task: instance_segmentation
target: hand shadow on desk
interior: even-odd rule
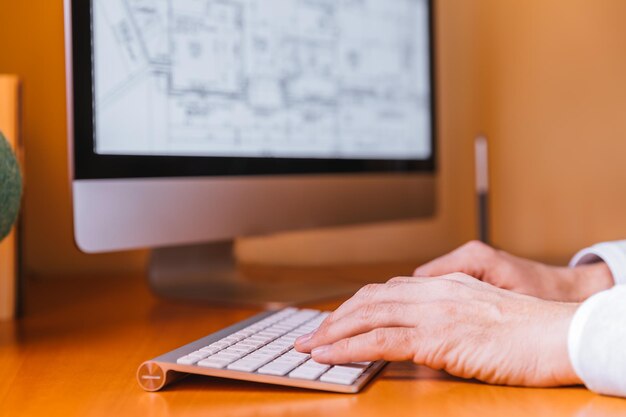
[[[402,398],[413,397],[416,411],[423,415],[439,415],[470,416],[543,417],[563,416],[580,417],[614,417],[626,415],[626,400],[597,395],[583,387],[571,387],[540,389],[490,385],[474,380],[467,380],[450,376],[444,373],[406,362],[390,364],[379,378],[400,382],[413,380],[414,383],[404,385],[398,395],[398,402],[405,408],[406,402],[402,402]],[[387,398],[390,404],[395,402]]]

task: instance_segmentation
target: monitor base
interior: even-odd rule
[[[363,283],[352,281],[342,282],[336,279],[325,281],[318,278],[312,280],[298,275],[283,277],[254,277],[237,266],[233,250],[233,241],[199,245],[152,249],[150,257],[148,279],[152,291],[160,297],[187,300],[193,300],[222,305],[239,306],[250,306],[274,309],[311,302],[347,297],[355,292]]]

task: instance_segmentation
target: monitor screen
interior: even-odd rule
[[[94,8],[95,150],[98,154],[374,159],[424,159],[430,157],[430,99],[428,5],[424,0],[311,1],[307,0],[96,0]]]
[[[84,178],[200,174],[212,175],[282,173],[392,171],[434,167],[434,139],[431,1],[425,0],[92,0],[88,9],[90,37],[88,46],[74,36],[75,50],[89,52],[88,67],[82,54],[74,57],[76,68],[89,68],[89,93],[82,76],[73,84],[78,101],[89,96],[88,122],[75,121],[76,170]],[[83,112],[86,103],[75,103],[75,113]],[[74,14],[82,14],[82,6],[74,5]]]

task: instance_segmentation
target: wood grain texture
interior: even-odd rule
[[[626,414],[626,400],[598,396],[581,387],[557,389],[528,389],[492,386],[458,379],[407,363],[392,364],[359,395],[331,394],[195,376],[188,377],[159,393],[147,393],[140,389],[135,379],[135,371],[141,362],[252,315],[256,310],[216,308],[200,304],[166,301],[154,298],[149,292],[142,276],[137,275],[103,280],[58,278],[28,283],[27,316],[16,323],[0,323],[0,415],[13,416],[234,416],[361,416],[506,416],[617,416]],[[324,282],[350,276],[356,281],[405,274],[412,265],[380,265],[354,268],[344,267],[310,269],[246,267],[248,273],[261,279],[274,275],[279,279],[293,279],[295,274]],[[329,302],[322,308],[332,308],[338,302]]]

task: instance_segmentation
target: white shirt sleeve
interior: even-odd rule
[[[616,285],[626,284],[626,240],[621,241],[607,242],[596,244],[578,252],[570,262],[570,267],[602,261],[606,263],[612,274]]]
[[[569,330],[568,341],[569,356],[575,372],[590,390],[603,394],[626,397],[626,284],[626,272],[626,241],[601,243],[580,251],[572,260],[570,267],[602,260],[607,264],[617,285],[611,289],[595,294],[584,302],[575,313]]]

